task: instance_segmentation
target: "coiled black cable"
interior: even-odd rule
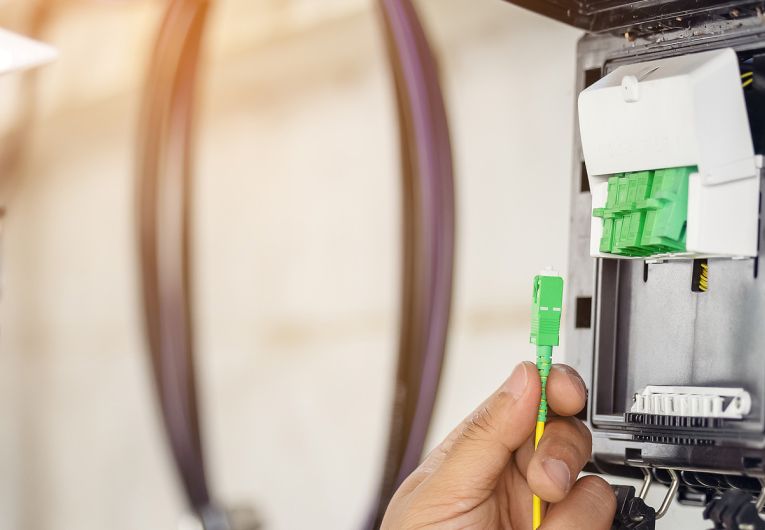
[[[402,290],[397,374],[386,463],[376,504],[365,528],[378,528],[391,498],[400,484],[417,466],[421,458],[435,403],[445,352],[452,296],[455,242],[455,206],[453,164],[446,111],[440,87],[436,62],[417,14],[410,0],[378,0],[395,87],[399,121],[402,178],[403,234]]]
[[[197,407],[192,324],[192,298],[190,288],[190,206],[193,141],[193,110],[200,46],[209,6],[207,0],[171,0],[162,22],[148,77],[141,124],[139,128],[138,207],[139,249],[147,340],[164,423],[175,462],[190,506],[205,520],[205,513],[215,512],[206,478]],[[419,463],[432,413],[445,349],[451,301],[454,254],[454,189],[452,161],[446,114],[438,80],[436,63],[414,8],[408,0],[379,0],[396,89],[401,149],[403,217],[403,272],[396,386],[384,478],[369,526],[378,526],[394,490]]]
[[[139,132],[138,201],[138,231],[141,275],[147,340],[164,424],[175,462],[190,507],[201,516],[210,509],[211,499],[206,477],[200,432],[194,366],[194,347],[191,318],[192,312],[190,247],[191,185],[193,142],[193,109],[201,40],[206,23],[209,4],[207,0],[171,0],[160,27],[149,71]]]

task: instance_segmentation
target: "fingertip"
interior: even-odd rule
[[[527,473],[527,480],[531,491],[544,501],[554,503],[559,502],[565,498],[571,487],[571,471],[567,464],[561,460],[554,458],[538,458],[532,457]]]
[[[529,389],[532,393],[535,398],[538,399],[541,392],[541,383],[538,370],[536,366],[533,362],[527,361],[521,362],[521,364],[529,375]]]
[[[605,479],[597,475],[587,475],[576,481],[584,488],[588,491],[595,497],[602,498],[603,502],[612,502],[615,508],[616,497],[612,487]]]
[[[582,423],[574,418],[554,418],[548,422],[545,432],[529,462],[526,475],[529,485],[534,493],[544,500],[550,502],[560,502],[569,492],[581,470],[591,456],[591,434]]]
[[[541,385],[538,373],[534,364],[530,362],[521,362],[514,370],[512,374],[495,394],[488,404],[502,433],[502,438],[506,440],[513,440],[512,446],[516,446],[533,433],[541,392]]]
[[[616,497],[613,489],[607,481],[596,475],[588,475],[579,479],[574,487],[580,489],[592,500],[593,504],[601,507],[604,513],[612,518],[616,510]]]
[[[610,485],[604,480],[597,476],[590,475],[579,479],[566,497],[560,502],[552,506],[546,517],[542,528],[546,530],[560,530],[578,528],[588,528],[592,530],[608,530],[612,525],[616,507],[616,497]]]
[[[529,363],[523,362],[516,366],[509,377],[505,381],[500,388],[500,392],[509,394],[515,400],[517,400],[523,396],[529,389],[529,384],[533,378],[528,367]]]
[[[572,368],[564,364],[555,364],[551,369],[546,391],[549,405],[556,413],[562,416],[572,416],[577,414],[584,408],[587,397],[587,391],[584,382],[577,372]]]

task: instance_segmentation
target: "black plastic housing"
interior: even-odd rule
[[[733,488],[757,493],[765,476],[765,275],[759,270],[764,247],[760,230],[760,257],[746,260],[709,259],[709,288],[705,293],[694,289],[694,264],[693,260],[658,263],[590,258],[589,253],[591,198],[583,167],[576,123],[576,155],[573,160],[569,264],[566,299],[569,309],[564,322],[567,361],[582,373],[591,391],[586,419],[593,432],[593,470],[634,478],[643,476],[638,468],[650,468],[656,481],[668,483],[667,469],[677,470],[681,481],[680,499],[690,503],[706,503],[712,492]],[[628,39],[619,34],[586,35],[579,43],[577,93],[598,76],[624,64],[727,47],[736,50],[743,70],[753,70],[754,84],[745,93],[756,153],[765,151],[765,24],[760,16],[708,21],[713,19],[711,7],[702,23],[674,31],[664,30]],[[689,422],[629,416],[632,395],[646,385],[674,385],[744,387],[753,396],[752,412],[742,421]],[[657,127],[679,126],[668,114],[666,123],[657,123]],[[675,5],[671,2],[653,5]]]
[[[757,14],[757,10],[762,8],[762,2],[754,1],[669,0],[650,1],[598,0],[505,0],[511,3],[592,33],[629,33],[630,38],[642,35],[685,29],[704,23],[715,22],[749,17]]]

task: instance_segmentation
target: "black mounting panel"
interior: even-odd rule
[[[614,0],[505,0],[521,7],[592,33],[610,33],[629,34],[630,38],[641,35],[654,34],[681,29],[686,29],[701,23],[716,22],[754,16],[763,12],[763,1],[677,0],[640,0],[636,1]]]
[[[765,233],[760,233],[760,258],[743,260],[709,260],[711,288],[703,294],[692,289],[693,261],[651,263],[593,258],[588,254],[592,205],[575,121],[575,149],[571,177],[571,215],[566,303],[570,310],[565,314],[566,360],[582,374],[591,392],[585,418],[593,433],[593,471],[635,477],[641,468],[651,469],[657,482],[669,483],[666,470],[675,470],[680,478],[680,497],[684,502],[706,504],[713,495],[729,489],[744,490],[754,497],[765,484],[765,274],[759,266],[765,256]],[[662,31],[626,39],[623,34],[587,34],[578,42],[577,93],[606,73],[624,64],[729,47],[738,53],[743,68],[753,69],[757,85],[745,93],[756,153],[765,153],[765,18],[761,14],[733,19],[705,20],[686,28]],[[743,387],[753,396],[752,412],[742,421],[691,422],[681,418],[655,418],[629,414],[632,394],[648,384]],[[587,28],[612,29],[618,26],[584,15],[609,6],[626,20],[627,6],[649,5],[674,12],[681,2],[567,4],[565,0],[532,5],[539,12],[558,9],[556,18]],[[701,3],[694,4],[711,8],[739,9],[738,17],[749,4]],[[648,25],[648,16],[642,18],[638,7],[634,19]],[[668,115],[667,123],[657,123],[657,127],[676,126]],[[577,12],[559,11],[566,4]]]

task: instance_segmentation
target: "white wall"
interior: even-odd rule
[[[354,528],[361,521],[380,471],[394,365],[399,249],[397,140],[391,88],[376,20],[368,2],[334,0],[326,13],[310,2],[262,3],[283,10],[266,25],[249,2],[221,1],[212,31],[204,91],[196,198],[196,301],[204,434],[214,488],[227,503],[254,503],[272,528]],[[132,150],[142,68],[160,6],[154,1],[65,9],[48,34],[62,49],[62,62],[44,74],[40,88],[45,112],[39,117],[20,174],[16,174],[4,226],[0,352],[0,528],[51,529],[173,528],[183,507],[154,404],[141,332],[133,224]],[[459,209],[456,294],[448,361],[430,443],[435,443],[523,358],[531,358],[526,329],[530,278],[545,264],[566,267],[575,44],[580,33],[495,0],[425,0],[418,2],[440,55],[455,147]],[[84,69],[88,39],[102,44]]]

